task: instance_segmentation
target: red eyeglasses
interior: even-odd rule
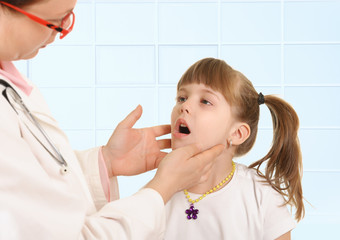
[[[29,13],[15,6],[5,2],[1,1],[0,2],[0,3],[5,5],[25,15],[34,21],[45,26],[54,30],[60,33],[60,39],[62,39],[68,34],[72,31],[75,19],[75,15],[74,15],[73,11],[68,14],[62,19],[61,24],[60,26],[57,26],[32,14]]]

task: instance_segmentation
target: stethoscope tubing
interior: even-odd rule
[[[61,167],[61,173],[65,173],[68,172],[68,165],[66,161],[60,152],[55,146],[51,140],[48,135],[39,123],[31,112],[24,103],[21,97],[11,85],[2,79],[0,79],[0,85],[2,85],[6,88],[2,91],[2,94],[16,113],[17,113],[18,116],[19,114],[9,99],[8,93],[12,94],[12,98],[23,110],[28,116],[30,121],[36,126],[55,153],[57,157],[49,150],[33,132],[29,127],[25,121],[24,123],[27,128],[35,138],[44,148],[53,158]],[[13,92],[7,92],[9,91],[7,90],[11,91]]]

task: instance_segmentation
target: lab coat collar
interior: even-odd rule
[[[16,68],[12,62],[8,61],[0,61],[0,66],[1,66],[0,70],[0,74],[7,78],[7,80],[8,80],[16,86],[28,96],[31,94],[33,87],[29,85],[22,75],[20,73]]]

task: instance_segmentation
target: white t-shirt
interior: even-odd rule
[[[233,240],[272,240],[277,238],[294,228],[296,224],[286,206],[281,207],[284,202],[283,197],[278,193],[269,185],[263,182],[263,178],[261,178],[257,175],[256,171],[240,164],[236,164],[236,170],[233,178],[225,187],[218,191],[208,195],[199,202],[194,204],[194,207],[199,210],[196,221],[192,219],[188,220],[185,211],[190,205],[183,192],[176,193],[166,206],[167,226],[164,239],[169,240],[193,239],[198,240],[202,239],[207,240],[211,239],[216,240],[226,239]],[[189,193],[191,199],[196,199],[202,195],[199,194]]]

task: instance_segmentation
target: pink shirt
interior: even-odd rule
[[[28,84],[16,68],[12,62],[6,61],[0,61],[0,74],[1,74],[7,78],[15,85],[21,90],[28,96],[29,96],[33,88],[33,87]]]
[[[34,86],[30,86],[20,73],[16,68],[12,62],[8,61],[0,61],[0,74],[4,76],[9,80],[17,87],[22,91],[28,96],[31,94],[33,87]],[[98,155],[98,159],[99,171],[102,185],[107,201],[110,201],[110,189],[108,173],[102,152],[102,148],[100,148]]]

